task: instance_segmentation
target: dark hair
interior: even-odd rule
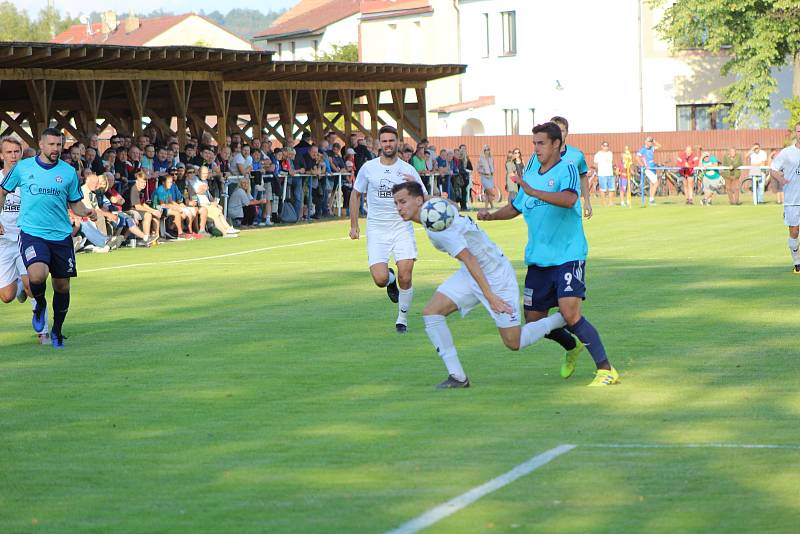
[[[189,143],[185,146],[185,150],[190,148],[193,149],[197,147],[194,144],[190,143]]]
[[[164,185],[167,177],[168,175],[161,175],[159,176],[158,177],[157,182],[159,186]]]
[[[415,151],[409,147],[405,147],[403,150],[403,153],[409,153],[413,154]]]
[[[115,149],[118,154],[123,153],[127,154],[128,150],[127,148],[123,147],[117,147],[119,148]]]
[[[394,185],[392,189],[392,194],[396,194],[400,191],[405,190],[410,196],[417,197],[424,197],[425,194],[420,183],[415,181],[405,181]]]
[[[560,128],[555,122],[546,122],[546,123],[537,125],[533,127],[532,134],[545,133],[551,141],[558,140],[561,146],[563,144],[563,140]]]
[[[47,128],[42,131],[42,132],[39,139],[43,139],[47,136],[63,137],[63,134],[58,129],[54,128]]]
[[[335,149],[341,149],[341,144],[337,143],[339,142],[335,142],[332,144],[332,148]]]
[[[429,144],[429,141],[427,137],[424,137],[420,139],[419,144]]]
[[[555,116],[550,119],[550,122],[552,122],[560,126],[563,126],[568,132],[569,130],[569,125],[567,119],[563,117],[559,116]]]
[[[396,138],[399,138],[398,132],[396,128],[390,125],[385,125],[379,129],[378,135],[379,137],[385,133],[393,134]]]

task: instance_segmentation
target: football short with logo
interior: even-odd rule
[[[509,314],[496,312],[492,310],[481,289],[464,265],[437,288],[437,292],[441,293],[446,296],[457,305],[462,316],[466,316],[477,304],[482,304],[493,318],[498,328],[509,328],[520,325],[521,316],[519,298],[519,288],[514,269],[508,260],[504,259],[503,263],[491,273],[484,273],[493,292],[512,307],[513,312]]]
[[[68,278],[77,276],[74,246],[70,235],[59,241],[53,241],[30,235],[21,230],[19,242],[19,250],[26,269],[36,262],[48,264],[50,273],[53,278]]]
[[[367,224],[367,249],[369,266],[380,263],[388,263],[392,255],[395,262],[403,260],[415,260],[417,256],[417,250],[412,223],[404,221],[400,224],[385,225],[377,224]]]
[[[26,275],[27,273],[25,265],[21,258],[17,242],[0,238],[0,287],[5,287],[16,281],[22,275]]]
[[[585,260],[566,262],[558,266],[542,267],[531,264],[528,268],[523,295],[523,302],[525,310],[536,311],[545,311],[558,306],[558,299],[568,297],[577,297],[585,300]]]
[[[784,205],[784,224],[789,227],[796,226],[800,226],[800,206],[796,205]]]

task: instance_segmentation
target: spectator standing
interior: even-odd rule
[[[616,187],[614,175],[613,162],[613,154],[610,149],[607,141],[602,141],[600,150],[594,155],[594,163],[598,177],[598,181],[601,199],[603,206],[613,206],[615,201],[614,199]]]
[[[713,167],[719,166],[719,162],[717,158],[708,151],[703,151],[701,161],[701,166],[704,170],[703,177],[703,191],[704,197],[702,203],[707,206],[711,205],[714,194],[718,194],[722,192],[723,182],[719,170]]]
[[[495,169],[494,162],[489,145],[484,145],[482,151],[478,164],[478,169],[484,194],[484,207],[487,209],[494,209],[495,188],[494,179]]]
[[[722,165],[729,168],[722,173],[726,183],[725,185],[730,205],[741,205],[740,196],[740,182],[741,170],[738,168],[742,166],[742,158],[735,148],[731,146],[723,158]]]
[[[697,155],[693,153],[693,146],[687,145],[684,151],[679,153],[676,160],[680,175],[684,181],[684,190],[687,205],[693,205],[694,176],[696,167],[700,164],[700,159]]]
[[[654,154],[656,150],[662,147],[653,137],[648,136],[645,140],[644,146],[640,148],[637,154],[638,163],[642,168],[644,173],[650,184],[649,191],[649,204],[655,205],[655,196],[658,184],[658,178],[656,172],[656,166]]]
[[[762,149],[759,143],[755,143],[748,153],[747,158],[750,167],[749,172],[749,176],[752,181],[752,188],[757,191],[756,197],[758,203],[764,202],[765,172],[761,167],[766,166],[768,159],[768,153]]]
[[[633,179],[632,173],[633,163],[633,155],[631,152],[630,147],[626,145],[621,158],[620,177],[620,194],[622,198],[621,205],[630,207],[630,180]]]
[[[514,151],[508,151],[505,165],[506,173],[506,189],[508,193],[508,198],[510,204],[513,200],[515,198],[518,191],[518,187],[516,180],[520,177],[514,157]]]

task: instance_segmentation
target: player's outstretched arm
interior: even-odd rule
[[[512,307],[498,296],[493,293],[483,271],[474,255],[472,255],[466,247],[454,257],[463,262],[469,271],[473,278],[478,284],[492,310],[498,313],[505,313],[509,314],[513,313]]]
[[[589,186],[588,179],[588,174],[584,174],[580,176],[581,195],[583,199],[583,213],[586,218],[589,219],[592,217],[593,213],[591,202]]]
[[[785,186],[788,182],[788,180],[786,180],[784,175],[781,171],[777,171],[773,169],[770,169],[770,176],[783,186]]]
[[[521,213],[510,203],[493,212],[483,211],[478,212],[477,216],[478,220],[484,221],[501,220],[507,220],[512,219]]]
[[[6,197],[8,192],[0,186],[0,212],[1,214],[4,207]],[[0,226],[0,235],[4,235],[4,228],[1,223]]]
[[[551,192],[535,189],[525,182],[521,180],[518,183],[525,193],[529,196],[536,198],[553,205],[566,208],[572,208],[577,201],[578,197],[576,193],[572,191],[565,191]]]
[[[350,196],[350,203],[349,207],[351,228],[350,229],[349,235],[351,239],[356,240],[360,238],[360,230],[358,220],[361,198],[362,194],[354,189]]]

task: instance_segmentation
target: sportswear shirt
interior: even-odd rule
[[[427,194],[424,184],[414,167],[398,158],[391,166],[383,165],[379,157],[364,163],[359,170],[353,187],[355,191],[366,195],[368,211],[367,220],[368,224],[396,225],[409,224],[400,217],[394,204],[392,192],[393,185],[406,182],[404,175],[411,175],[422,186],[423,190]]]
[[[772,170],[783,172],[784,177],[788,182],[784,188],[784,205],[789,205],[796,206],[800,205],[800,149],[796,144],[782,149],[774,159],[771,166]]]
[[[476,258],[481,268],[485,274],[490,273],[503,264],[504,253],[478,226],[469,216],[458,215],[447,229],[438,232],[426,230],[428,237],[435,248],[454,257],[466,249]]]

